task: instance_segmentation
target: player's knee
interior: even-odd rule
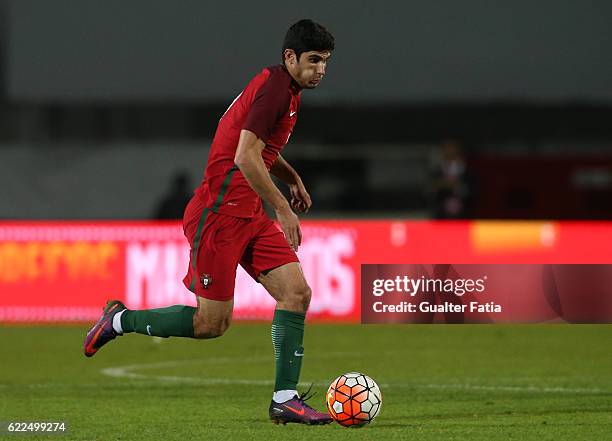
[[[229,327],[229,324],[216,324],[218,325],[210,326],[206,331],[206,337],[204,338],[217,338],[222,336],[226,331]]]
[[[297,287],[294,291],[293,298],[296,304],[305,312],[307,311],[311,300],[312,294],[311,288],[305,282]]]
[[[198,339],[208,339],[217,338],[221,336],[226,332],[230,325],[231,320],[228,318],[223,318],[225,319],[209,321],[203,320],[197,320],[194,324],[194,337]]]
[[[195,338],[200,339],[209,339],[221,337],[229,327],[229,324],[225,325],[226,324],[215,324],[211,325],[204,325],[194,328],[194,334]]]

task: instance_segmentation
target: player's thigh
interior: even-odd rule
[[[233,300],[218,301],[197,296],[198,308],[194,318],[194,333],[197,338],[212,338],[221,336],[229,328],[232,319],[233,305]]]
[[[281,266],[259,273],[258,280],[278,303],[280,308],[283,309],[306,311],[310,302],[311,292],[299,262],[291,262]]]
[[[191,248],[189,268],[184,281],[186,287],[199,297],[217,301],[227,301],[233,299],[237,265],[250,240],[249,230],[243,219],[210,212],[205,214],[206,218],[200,221],[200,227],[190,239]]]
[[[279,303],[279,307],[298,310],[307,308],[310,298],[310,289],[305,278],[297,256],[288,243],[284,235],[276,225],[266,217],[262,216],[254,220],[254,228],[256,232],[254,236],[242,257],[240,263],[247,272],[257,281],[263,285],[275,300]]]

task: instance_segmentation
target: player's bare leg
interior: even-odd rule
[[[272,327],[272,337],[276,363],[276,378],[273,398],[269,410],[270,418],[277,424],[291,422],[307,424],[327,424],[332,421],[330,416],[326,413],[318,412],[305,403],[307,396],[300,397],[296,390],[299,379],[304,350],[303,345],[304,321],[311,297],[311,291],[304,277],[300,264],[296,262],[292,262],[269,271],[259,277],[259,281],[277,302]]]
[[[205,339],[216,338],[222,336],[231,324],[233,307],[233,300],[223,301],[212,300],[197,296],[198,305],[198,309],[196,313],[193,317],[194,338]]]
[[[311,296],[311,290],[306,281],[300,264],[297,262],[292,262],[263,273],[259,276],[258,280],[266,289],[269,293],[277,302],[277,309],[290,311],[305,314],[309,307]]]

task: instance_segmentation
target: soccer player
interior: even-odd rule
[[[148,310],[129,310],[118,300],[108,302],[100,319],[87,334],[83,344],[85,356],[91,357],[104,345],[118,336],[131,332],[160,337],[215,338],[223,335],[231,323],[236,270],[238,263],[258,282],[262,284],[277,303],[272,324],[272,340],[276,364],[275,386],[269,413],[271,420],[278,423],[326,424],[332,422],[330,416],[309,406],[296,390],[304,354],[303,345],[304,321],[311,297],[311,291],[305,279],[296,252],[302,240],[298,214],[311,208],[311,199],[299,175],[279,154],[289,139],[297,118],[302,90],[316,88],[324,76],[327,63],[334,48],[334,37],[321,25],[305,18],[291,26],[285,36],[281,64],[265,68],[250,81],[221,117],[212,144],[204,178],[185,210],[183,221],[184,232],[191,246],[189,269],[183,282],[197,297],[198,308],[180,305]],[[270,173],[289,185],[291,197],[290,203],[274,184]],[[282,233],[264,213],[262,198],[274,209]]]

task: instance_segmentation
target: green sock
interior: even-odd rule
[[[124,333],[135,332],[142,334],[167,338],[171,336],[194,338],[193,317],[198,308],[180,305],[170,306],[172,307],[146,310],[125,310],[121,317],[121,325]]]
[[[275,356],[276,373],[275,386],[274,391],[285,390],[295,390],[299,379],[304,351],[303,344],[305,313],[299,313],[276,309],[274,315],[272,326],[272,339]]]

